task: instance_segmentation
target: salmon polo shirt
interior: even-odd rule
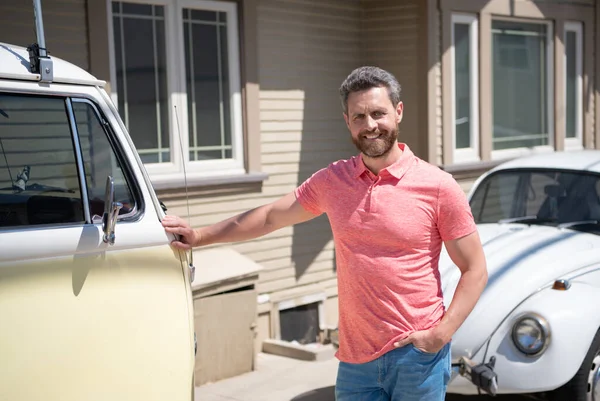
[[[326,213],[332,229],[336,251],[338,280],[339,324],[339,348],[336,356],[341,362],[360,363],[371,361],[394,348],[394,343],[415,331],[430,329],[440,322],[445,312],[438,268],[438,261],[443,241],[456,239],[474,232],[476,228],[465,193],[451,175],[415,156],[406,144],[398,144],[404,153],[397,162],[375,175],[366,168],[360,155],[333,163],[315,173],[294,191],[298,201],[308,211],[316,215]]]

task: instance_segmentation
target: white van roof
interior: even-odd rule
[[[0,79],[36,81],[40,80],[40,74],[32,73],[27,49],[23,47],[0,42]],[[106,82],[98,79],[83,69],[71,63],[49,54],[50,57],[53,61],[53,77],[52,82],[59,83],[99,86],[104,86]]]

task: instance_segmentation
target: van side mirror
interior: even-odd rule
[[[108,175],[106,185],[105,196],[104,211],[102,219],[102,226],[104,234],[102,240],[110,245],[114,245],[115,239],[115,228],[119,212],[123,205],[123,203],[115,202],[114,183],[114,178]]]

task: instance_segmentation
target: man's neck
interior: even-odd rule
[[[398,161],[402,157],[403,152],[398,145],[397,141],[387,154],[382,157],[378,158],[371,158],[363,154],[362,155],[363,161],[365,165],[373,174],[378,175],[380,171],[392,165]]]

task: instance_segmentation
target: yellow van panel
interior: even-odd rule
[[[56,401],[107,400],[147,401],[156,400],[189,400],[191,395],[194,355],[193,344],[190,340],[191,325],[185,279],[181,266],[168,245],[154,247],[112,251],[26,262],[5,262],[0,264],[0,314],[2,322],[0,332],[0,400]]]

